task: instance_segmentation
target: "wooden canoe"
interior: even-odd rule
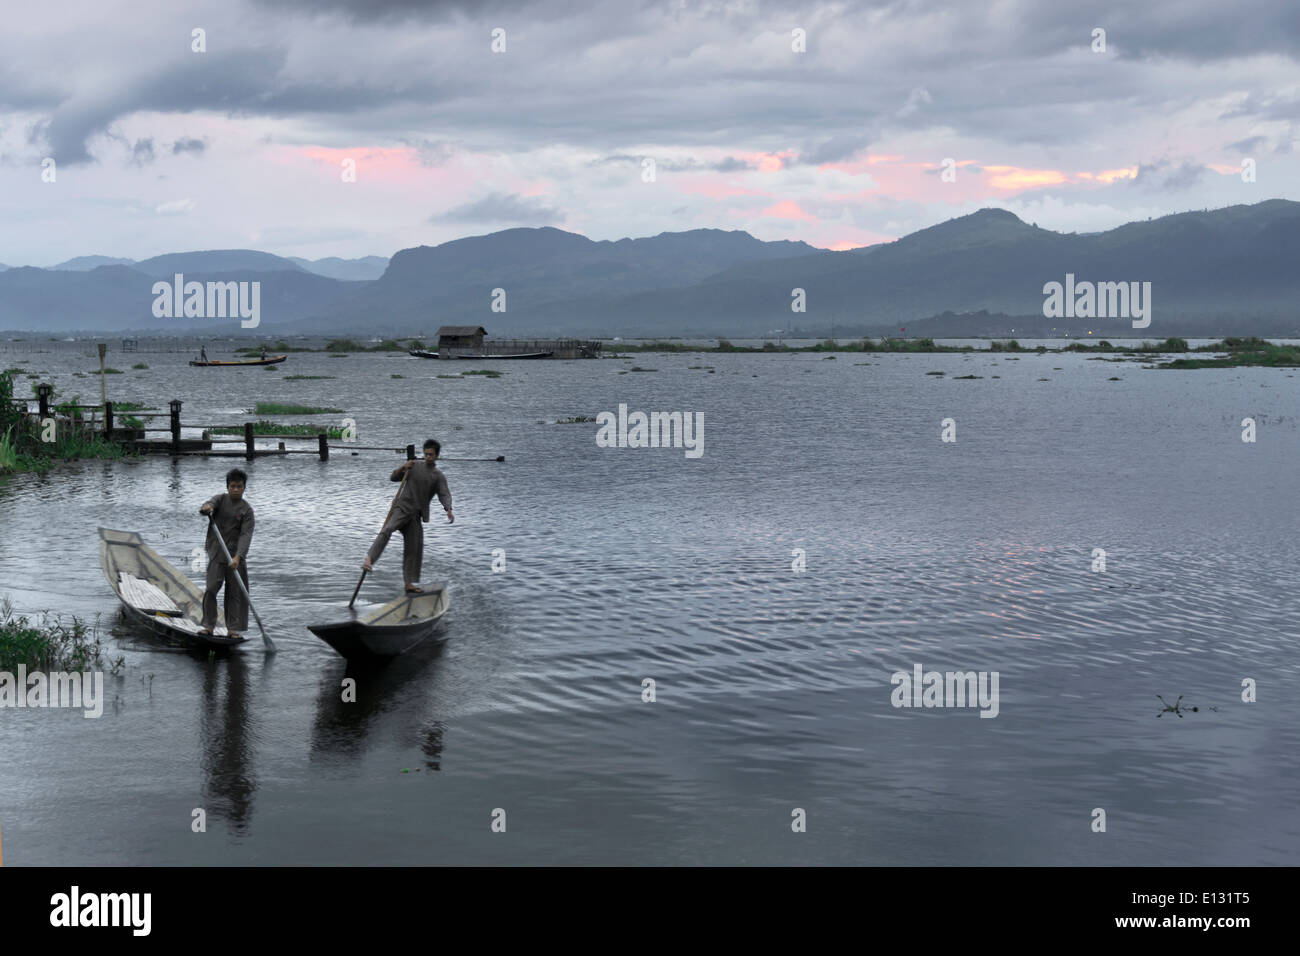
[[[255,366],[274,365],[285,361],[288,355],[279,355],[277,356],[270,356],[264,359],[237,360],[233,361],[213,360],[203,361],[191,360],[188,365],[196,367],[234,367]]]
[[[408,354],[414,357],[429,359],[439,359],[439,353],[435,351],[421,350],[411,349],[413,350],[408,350]]]
[[[358,614],[352,619],[322,624],[308,625],[308,629],[349,660],[394,657],[410,649],[430,636],[450,604],[446,585],[441,585],[417,594],[405,594],[375,609]]]
[[[102,528],[98,528],[100,561],[109,584],[122,603],[128,618],[147,627],[157,633],[196,647],[227,647],[245,643],[247,638],[231,638],[225,626],[223,613],[219,608],[217,625],[212,635],[201,635],[202,593],[189,577],[169,563],[143,541],[138,533]]]

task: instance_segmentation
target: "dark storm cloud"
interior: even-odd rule
[[[647,156],[619,154],[604,157],[591,161],[589,165],[599,166],[606,165],[624,165],[640,167],[646,158],[653,158],[657,170],[677,172],[705,171],[720,172],[733,172],[749,170],[754,168],[753,164],[742,159],[730,156],[718,161],[706,161],[691,159],[671,159]]]
[[[830,137],[814,144],[808,144],[800,151],[797,162],[801,164],[816,165],[850,160],[858,153],[868,147],[875,139],[874,135],[857,132],[851,132]]]
[[[1167,160],[1160,160],[1155,162],[1139,164],[1138,172],[1131,182],[1132,186],[1148,190],[1166,192],[1175,192],[1189,189],[1198,184],[1204,177],[1206,170],[1204,166],[1186,161],[1177,163]]]
[[[144,138],[136,141],[131,147],[131,161],[133,165],[142,166],[153,162],[155,158],[154,146],[152,138]]]
[[[466,19],[486,16],[543,17],[563,16],[582,11],[585,5],[579,0],[563,3],[523,0],[254,0],[257,5],[272,11],[318,15],[325,13],[339,15],[358,22],[401,21],[419,20],[429,22],[441,22],[455,18]],[[629,0],[628,6],[638,5]]]
[[[561,221],[565,218],[559,210],[544,205],[536,198],[518,196],[505,193],[492,193],[482,199],[456,207],[446,212],[429,217],[431,223],[452,222],[514,223],[528,225],[546,225]]]
[[[172,149],[173,155],[184,153],[202,154],[206,149],[206,143],[204,140],[187,137],[182,137],[174,142]]]

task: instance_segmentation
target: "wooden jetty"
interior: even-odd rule
[[[185,423],[181,417],[184,402],[178,399],[170,401],[168,412],[117,412],[111,400],[99,405],[52,403],[53,385],[41,384],[36,387],[37,410],[29,412],[27,400],[14,400],[25,414],[36,417],[38,424],[52,419],[60,426],[102,435],[105,439],[120,443],[129,451],[141,454],[243,458],[249,460],[260,457],[291,455],[313,455],[327,462],[332,451],[384,451],[416,457],[415,446],[363,446],[344,441],[331,446],[328,434],[260,436],[278,442],[275,448],[256,447],[255,422]],[[123,416],[139,419],[167,419],[165,427],[149,427],[121,426]],[[211,437],[213,429],[237,427],[242,427],[241,437]],[[201,437],[181,437],[186,429],[200,431]],[[304,442],[307,447],[286,449],[286,442]]]

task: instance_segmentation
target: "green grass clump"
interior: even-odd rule
[[[1206,359],[1177,359],[1156,367],[1166,369],[1189,369],[1247,367],[1300,367],[1300,347],[1289,345],[1276,345],[1257,338],[1245,339],[1226,339],[1221,343],[1230,354],[1224,358]],[[1251,346],[1234,348],[1226,347],[1228,342],[1248,342]]]
[[[338,408],[264,402],[258,402],[251,411],[255,414],[262,415],[305,415],[328,414],[341,414],[344,410]]]
[[[462,376],[456,375],[452,375],[438,374],[435,378],[442,379],[449,379],[460,380]]]
[[[344,436],[344,428],[340,426],[324,426],[312,424],[291,424],[277,423],[265,420],[260,420],[253,423],[254,436],[300,436],[313,437],[323,433],[329,438],[341,440]],[[243,435],[245,429],[241,426],[223,426],[209,429],[210,434],[235,435]]]
[[[137,370],[145,370],[149,369],[149,364],[141,362],[132,365],[132,369]]]
[[[291,375],[284,377],[283,381],[310,380],[326,380],[335,378],[334,376],[322,375]]]
[[[124,371],[111,367],[107,367],[103,369],[103,374],[124,374]],[[91,374],[97,374],[99,370],[92,370]]]
[[[15,616],[10,598],[0,599],[0,669],[12,673],[21,665],[29,669],[47,672],[78,672],[85,671],[102,662],[102,648],[97,628],[89,626],[75,617],[66,620],[62,617],[46,615],[37,623],[24,616]],[[25,693],[27,688],[18,688],[18,693]]]
[[[559,419],[554,423],[558,424],[596,423],[597,418],[592,416],[576,416],[571,418]]]
[[[403,379],[405,376],[395,373],[390,375],[390,379]]]
[[[627,371],[636,372],[656,372],[659,370],[652,368],[646,368],[634,365]]]
[[[955,376],[953,380],[971,380],[980,379],[984,377],[972,374],[971,374],[969,375],[959,376]]]
[[[490,378],[500,378],[505,373],[492,369],[484,369],[482,370],[474,370],[462,372],[461,376],[484,376]]]

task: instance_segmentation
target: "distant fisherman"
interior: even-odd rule
[[[367,572],[373,570],[373,563],[378,560],[394,532],[401,531],[403,538],[403,574],[406,593],[420,593],[424,590],[419,585],[423,554],[422,522],[429,521],[429,502],[435,494],[446,513],[449,524],[454,522],[451,497],[445,476],[436,466],[441,444],[430,438],[423,444],[423,460],[411,460],[394,470],[390,476],[390,481],[405,481],[396,498],[389,517],[371,547],[363,565]]]
[[[203,617],[200,634],[212,634],[216,623],[217,613],[216,594],[225,586],[224,607],[227,629],[232,638],[241,639],[248,622],[248,602],[234,575],[238,574],[246,589],[249,583],[245,560],[254,530],[254,511],[243,498],[247,480],[246,472],[236,468],[226,474],[227,493],[215,495],[200,507],[199,513],[212,516],[206,543],[207,559],[206,588],[203,598]],[[229,566],[216,536],[219,532],[231,556]]]

